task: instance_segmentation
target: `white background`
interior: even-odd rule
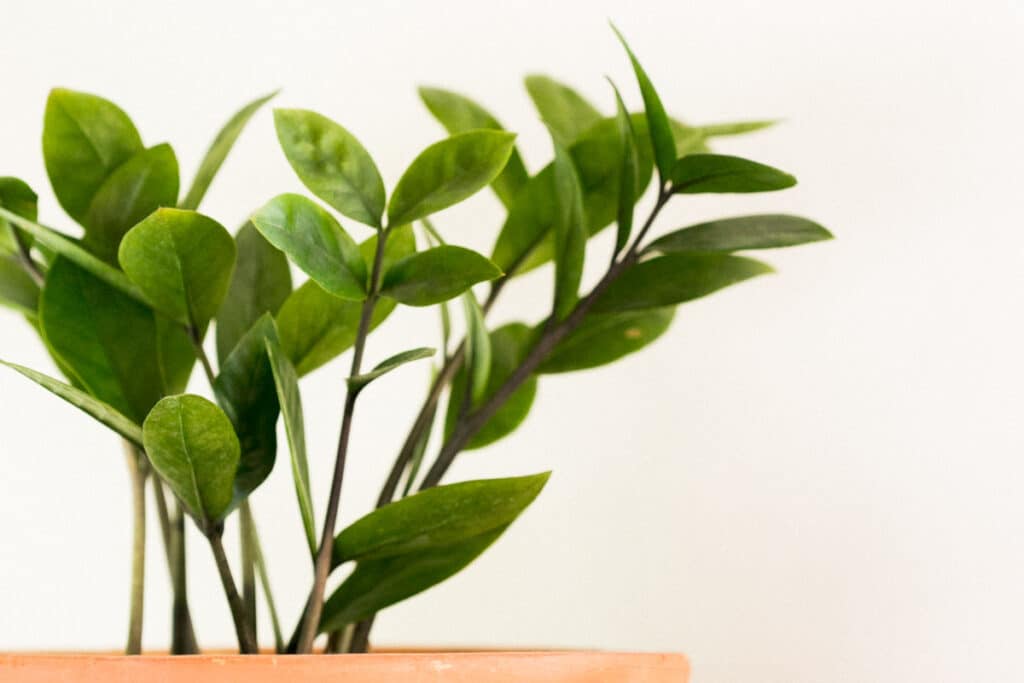
[[[46,182],[39,145],[45,93],[57,84],[113,98],[134,117],[147,144],[172,141],[188,179],[215,130],[244,101],[282,85],[278,105],[317,109],[354,131],[374,155],[391,186],[417,151],[443,134],[416,98],[416,84],[436,84],[473,94],[514,131],[532,171],[547,163],[550,147],[521,85],[522,75],[541,70],[573,84],[610,114],[614,110],[604,74],[613,75],[635,107],[640,103],[627,63],[604,20],[612,16],[629,37],[672,112],[692,122],[771,117],[786,120],[779,128],[718,146],[791,170],[802,183],[777,195],[685,199],[672,206],[659,226],[664,230],[713,216],[759,211],[803,212],[835,230],[837,241],[765,256],[780,272],[681,308],[673,329],[650,350],[606,369],[545,379],[531,417],[513,438],[461,457],[451,479],[555,470],[546,492],[497,545],[459,577],[381,615],[376,636],[382,644],[590,647],[688,652],[698,682],[1018,681],[1024,606],[1024,439],[1021,430],[1024,256],[1022,230],[1022,5],[1014,1],[716,2],[250,2],[3,2],[0,173],[23,176],[40,192],[42,220],[70,229]],[[121,647],[126,620],[130,502],[124,461],[115,437],[15,374],[0,375],[0,649]],[[342,506],[345,523],[367,510],[426,386],[425,364],[376,384],[360,408]],[[203,209],[233,228],[269,196],[300,188],[276,145],[268,111],[252,122],[215,183]],[[287,467],[281,466],[254,499],[279,600],[290,629],[310,581]],[[303,383],[312,465],[322,512],[338,420],[344,365],[336,362]],[[193,534],[191,560],[194,617],[203,644],[230,645],[233,633],[208,553]],[[484,193],[437,220],[449,240],[487,250],[501,220],[497,202]],[[436,340],[433,313],[408,310],[373,336],[368,360]],[[164,648],[168,635],[166,568],[152,527],[145,643]],[[52,371],[28,326],[0,311],[0,356]],[[546,301],[549,270],[525,279],[496,312],[495,321],[538,318]],[[609,241],[596,239],[594,264],[604,261]]]

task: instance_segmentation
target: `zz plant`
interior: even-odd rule
[[[219,132],[182,199],[176,155],[167,143],[146,147],[128,115],[106,99],[67,90],[52,90],[46,108],[42,147],[52,188],[65,213],[83,228],[77,238],[38,223],[36,194],[18,178],[0,178],[0,301],[25,315],[66,380],[62,381],[12,363],[3,363],[90,415],[123,438],[133,481],[135,519],[128,654],[141,650],[146,508],[154,500],[174,596],[172,653],[198,652],[189,609],[185,563],[185,517],[208,540],[232,615],[241,653],[257,652],[257,581],[271,614],[277,651],[307,653],[323,633],[330,651],[365,651],[375,613],[455,575],[495,541],[544,487],[548,474],[440,485],[457,455],[506,437],[527,417],[541,377],[609,364],[648,345],[668,329],[678,305],[772,270],[737,252],[791,246],[832,237],[813,221],[786,215],[739,216],[690,226],[651,238],[656,220],[666,204],[692,194],[766,192],[794,186],[794,177],[767,165],[708,151],[713,138],[764,128],[767,121],[692,127],[669,117],[651,81],[627,45],[644,109],[631,114],[613,83],[615,115],[608,117],[567,86],[543,75],[526,78],[526,87],[553,141],[553,161],[531,176],[515,146],[515,136],[474,100],[437,88],[420,88],[421,100],[451,136],[424,149],[389,192],[370,154],[347,129],[320,114],[292,108],[273,112],[283,155],[313,197],[285,193],[267,201],[234,235],[198,209],[219,167],[250,118],[273,94],[248,104]],[[336,526],[357,403],[372,382],[410,362],[436,358],[432,382],[371,512],[339,533]],[[283,422],[288,458],[313,575],[306,604],[290,639],[282,632],[250,503],[251,496],[275,469],[278,421]],[[314,510],[299,380],[350,349],[347,389],[326,510]],[[445,241],[432,222],[434,215],[490,186],[507,212],[489,257]],[[373,330],[403,306],[439,308],[443,332],[442,347],[404,350],[372,365],[366,345]],[[553,261],[552,303],[544,320],[488,327],[485,316],[516,276]],[[588,238],[615,224],[615,237],[607,267],[592,288],[580,289]],[[237,520],[241,551],[239,585],[221,542],[229,521]],[[449,304],[458,299],[465,320],[465,339],[453,344]],[[213,400],[185,391],[195,364],[202,368]],[[330,596],[324,591],[330,574],[344,565],[349,573]],[[652,186],[649,212],[635,215],[648,186]],[[215,362],[203,345],[213,324]],[[309,278],[293,288],[292,265]],[[441,444],[431,459],[426,456],[432,440]],[[343,228],[337,214],[362,227]]]

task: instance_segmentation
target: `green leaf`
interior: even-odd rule
[[[143,149],[142,141],[134,125],[125,112],[109,101],[94,95],[58,88],[51,91],[46,104],[43,134],[43,150],[46,169],[58,201],[67,213],[79,223],[84,223],[93,198],[108,176],[118,167]]]
[[[459,246],[440,246],[411,255],[393,264],[383,277],[381,293],[402,303],[415,306],[433,305],[457,296],[476,283],[494,279],[502,275],[501,271],[491,261],[474,251]]]
[[[307,281],[287,298],[277,315],[277,325],[282,348],[300,377],[320,367],[350,348],[354,343],[358,328],[362,305],[358,302],[343,300],[325,291],[313,281]],[[385,270],[393,263],[415,252],[416,246],[411,225],[389,230],[382,263]],[[383,296],[374,308],[370,326],[371,332],[388,317],[398,304],[392,299]],[[372,260],[376,247],[377,234],[360,244],[360,250],[367,261]]]
[[[756,162],[733,156],[710,154],[691,154],[680,159],[671,170],[671,192],[688,194],[705,193],[748,193],[780,190],[796,185],[796,178],[778,169]]]
[[[266,345],[266,339],[277,340],[273,319],[269,313],[264,313],[241,338],[234,349],[221,364],[220,371],[213,385],[215,395],[231,421],[241,446],[239,465],[234,482],[234,498],[236,503],[241,501],[259,486],[272,471],[276,457],[276,424],[280,412],[274,377]]]
[[[539,374],[551,374],[588,369],[611,363],[648,345],[667,331],[674,316],[674,306],[648,310],[588,315],[580,325],[556,346],[538,369]]]
[[[478,480],[434,487],[379,508],[356,521],[336,536],[333,549],[333,562],[335,566],[347,561],[385,558],[449,546],[508,525],[539,495],[551,474],[546,473],[510,478]]]
[[[471,397],[470,407],[476,407],[482,400],[487,390],[492,361],[492,354],[490,336],[485,325],[483,312],[475,296],[470,292],[465,292],[462,297],[466,321],[465,351],[467,368],[469,372],[470,397]]]
[[[506,529],[501,527],[456,544],[384,559],[360,562],[324,605],[319,628],[320,632],[334,632],[347,625],[369,617],[384,608],[424,591],[461,571],[486,550]]]
[[[667,180],[676,161],[676,145],[669,117],[653,84],[623,36],[613,24],[613,29],[629,56],[639,87],[644,104],[646,117],[655,160],[662,183]]]
[[[773,272],[771,267],[761,262],[746,258],[724,254],[692,252],[666,255],[640,262],[627,270],[609,286],[596,302],[592,310],[596,312],[612,312],[658,308],[699,298],[731,285],[759,275]]]
[[[691,226],[672,232],[652,242],[644,251],[666,253],[695,251],[712,252],[726,252],[787,247],[813,242],[832,239],[832,234],[819,224],[801,217],[789,215],[753,215],[716,220]]]
[[[14,177],[0,177],[0,206],[26,219],[34,222],[37,218],[37,195],[26,182]],[[0,255],[7,253],[14,253],[19,249],[12,233],[13,227],[0,216]]]
[[[143,442],[142,431],[139,425],[111,406],[74,387],[24,366],[0,360],[0,364],[5,365],[38,384],[55,395],[63,399],[130,441],[141,446]]]
[[[272,338],[266,338],[265,343],[272,370],[279,404],[289,444],[292,474],[304,530],[311,555],[315,556],[318,547],[312,502],[305,437],[303,410],[296,371],[282,350],[280,345]]]
[[[542,120],[551,132],[558,144],[567,147],[576,141],[581,135],[601,119],[602,115],[575,90],[547,76],[535,74],[525,77],[525,86]]]
[[[474,101],[460,94],[436,88],[420,87],[419,92],[420,97],[431,113],[444,127],[450,135],[481,129],[505,130],[495,117]],[[508,207],[518,192],[528,182],[529,176],[518,150],[514,148],[504,169],[492,183],[492,188],[504,205]]]
[[[358,140],[344,128],[330,119],[311,111],[294,109],[278,109],[273,112],[279,141],[288,160],[304,185],[314,194],[344,215],[367,225],[381,227],[385,203],[385,187],[379,172],[370,155]]]
[[[235,113],[215,137],[202,161],[189,189],[179,208],[197,210],[211,183],[240,135],[253,115],[268,101],[276,95],[276,91],[251,102]]]
[[[491,363],[487,387],[482,399],[484,401],[493,396],[521,364],[531,349],[536,338],[534,330],[522,323],[510,323],[496,329],[490,333]],[[467,450],[482,448],[508,435],[522,424],[531,409],[537,390],[537,377],[530,377],[521,385],[474,436],[466,447]],[[452,433],[458,420],[466,385],[466,371],[463,367],[454,378],[445,421],[445,431],[446,437]]]
[[[357,245],[331,214],[311,200],[297,194],[282,194],[271,200],[254,214],[250,220],[270,243],[287,254],[290,259],[326,290],[339,297],[359,301],[366,298],[367,267]]]
[[[424,347],[399,353],[384,360],[368,372],[348,378],[348,385],[353,392],[357,394],[363,390],[369,383],[407,363],[431,357],[436,353],[436,349]]]
[[[414,160],[398,182],[388,204],[389,225],[399,225],[409,223],[451,206],[467,198],[494,181],[505,166],[514,148],[515,134],[494,130],[476,130],[454,135],[428,147]]]
[[[167,143],[139,152],[112,172],[98,189],[91,202],[84,220],[85,234],[83,245],[105,261],[116,262],[118,247],[127,231],[160,207],[172,207],[176,204],[179,187],[178,162],[172,149]]]
[[[776,125],[779,122],[775,120],[761,120],[759,121],[746,121],[704,125],[697,128],[700,134],[705,137],[732,136],[762,130]]]
[[[615,247],[615,253],[619,252],[626,246],[632,230],[634,210],[637,197],[637,184],[640,162],[637,147],[637,141],[629,113],[615,84],[609,79],[615,94],[617,105],[617,119],[622,158],[619,179],[617,210],[617,231]]]
[[[216,221],[196,212],[164,207],[156,211],[129,231],[122,241],[118,253],[118,259],[124,271],[160,312],[177,321],[197,329],[203,329],[216,313],[223,300],[230,282],[236,256],[236,247],[231,235]]]
[[[25,271],[17,257],[10,254],[0,254],[0,306],[5,306],[32,318],[37,317],[40,288],[32,278]]]
[[[563,147],[555,141],[554,179],[556,194],[556,214],[554,224],[555,256],[555,277],[552,313],[556,320],[564,319],[575,306],[578,300],[578,291],[581,280],[588,234],[584,222],[582,192],[573,161]]]
[[[235,237],[237,255],[236,266],[225,297],[217,314],[216,341],[219,362],[223,362],[239,341],[264,313],[269,313],[275,316],[292,291],[292,280],[289,265],[285,255],[267,242],[250,221],[241,227]]]
[[[219,407],[202,397],[188,394],[166,397],[155,405],[143,424],[143,440],[146,452],[154,468],[169,486],[204,531],[222,520],[228,511],[233,497],[233,483],[239,462],[239,443],[229,419]]]

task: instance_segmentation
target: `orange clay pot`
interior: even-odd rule
[[[231,683],[238,681],[249,683],[360,683],[688,683],[689,664],[684,655],[569,651],[565,652],[430,652],[341,655],[282,656],[276,655],[209,655],[187,656],[148,655],[134,657],[106,654],[0,654],[0,682],[13,683]]]

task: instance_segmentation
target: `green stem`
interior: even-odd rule
[[[139,451],[131,444],[126,441],[124,445],[131,479],[133,506],[133,536],[130,592],[129,627],[125,653],[129,655],[140,655],[143,626],[145,574],[146,505],[145,494],[148,469]]]
[[[153,477],[153,489],[172,587],[173,604],[172,609],[172,629],[171,654],[197,654],[199,651],[193,627],[188,603],[185,561],[184,521],[179,507],[173,519],[168,506],[163,484],[158,477]]]
[[[253,547],[253,525],[252,512],[247,499],[241,503],[239,510],[239,525],[241,558],[242,598],[248,617],[248,626],[254,640],[258,641],[256,601],[255,555]]]
[[[209,531],[207,535],[226,597],[228,602],[235,628],[241,654],[254,654],[258,652],[257,644],[248,627],[248,616],[243,602],[239,594],[223,547],[222,538],[223,529],[219,527]]]
[[[265,597],[270,615],[275,641],[275,648],[278,653],[284,653],[286,645],[283,639],[279,616],[273,594],[255,520],[250,513],[251,545],[255,567],[259,578],[261,588]]]

